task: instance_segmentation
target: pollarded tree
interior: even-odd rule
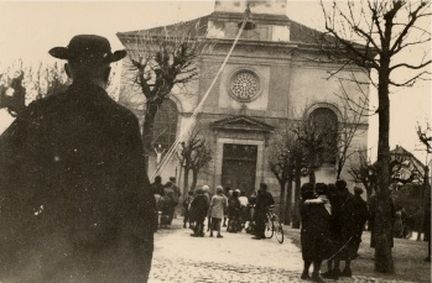
[[[423,0],[417,1],[395,0],[388,1],[366,0],[363,1],[349,1],[343,2],[333,1],[329,9],[322,3],[325,20],[326,37],[327,43],[324,50],[334,60],[339,60],[342,67],[356,65],[362,68],[375,70],[377,75],[378,105],[377,111],[379,124],[378,143],[378,169],[380,178],[378,179],[377,196],[378,213],[375,220],[377,239],[375,247],[375,270],[379,272],[390,273],[394,272],[392,253],[392,220],[389,188],[391,176],[390,167],[389,131],[390,119],[390,87],[398,87],[411,86],[431,73],[427,68],[432,61],[427,52],[416,58],[412,56],[401,56],[405,52],[429,43],[431,39],[431,34],[428,27],[429,22],[431,2]],[[404,71],[405,75],[397,77],[399,71]]]
[[[298,145],[298,142],[294,134],[290,131],[285,129],[275,134],[272,143],[272,147],[270,148],[269,165],[271,171],[278,181],[280,188],[280,217],[285,224],[290,224],[290,219],[292,187],[292,183],[294,178],[295,155],[295,149]]]
[[[335,159],[337,146],[337,125],[326,123],[326,119],[320,115],[312,115],[308,116],[304,112],[302,119],[293,123],[291,130],[294,134],[301,148],[302,155],[302,159],[309,176],[309,183],[316,184],[315,170],[321,167],[324,163],[328,162],[332,163]],[[325,111],[323,114],[326,115]]]
[[[194,130],[188,138],[187,140],[180,143],[181,147],[179,152],[177,152],[177,158],[183,170],[183,182],[184,194],[189,190],[189,176],[192,171],[192,182],[190,190],[194,190],[195,189],[200,171],[202,169],[211,161],[211,152],[207,145],[206,140],[199,134],[199,130]]]
[[[207,45],[203,38],[205,27],[200,22],[194,23],[192,21],[171,26],[164,29],[160,28],[131,34],[118,34],[120,38],[128,50],[129,57],[131,61],[131,71],[135,73],[132,81],[139,86],[141,93],[145,98],[145,114],[143,128],[143,142],[146,158],[146,164],[148,168],[148,158],[149,154],[153,149],[154,123],[156,115],[161,105],[172,92],[175,87],[181,88],[197,78],[199,73],[196,59]]]

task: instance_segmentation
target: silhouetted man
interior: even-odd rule
[[[72,38],[67,47],[56,47],[48,51],[53,57],[66,60],[65,69],[73,83],[66,91],[32,103],[1,137],[0,176],[1,209],[0,224],[0,282],[146,282],[150,268],[153,249],[154,214],[155,206],[154,200],[145,171],[142,143],[137,119],[132,113],[109,98],[105,90],[110,72],[110,63],[120,60],[127,54],[124,50],[112,53],[108,39],[95,35],[79,35]]]
[[[274,204],[274,200],[271,194],[267,190],[267,186],[265,183],[261,183],[256,197],[255,212],[255,217],[256,227],[255,236],[252,238],[257,240],[265,238],[264,231],[265,233],[265,227],[266,215],[270,207]]]
[[[364,229],[364,226],[368,218],[369,212],[368,214],[367,203],[362,199],[361,194],[363,193],[363,189],[359,187],[354,187],[354,196],[352,200],[352,219],[354,227],[354,237],[353,241],[355,252],[353,257],[358,257],[358,252],[361,241],[361,237]]]

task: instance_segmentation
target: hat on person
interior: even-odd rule
[[[220,194],[224,192],[223,187],[219,185],[219,186],[216,187],[216,192]]]
[[[304,183],[301,187],[301,194],[306,194],[315,192],[314,191],[314,189],[313,184],[309,183]]]
[[[335,184],[337,190],[340,191],[346,191],[347,189],[347,185],[346,181],[345,181],[341,179],[339,180],[337,180]]]
[[[354,192],[356,195],[360,195],[364,192],[362,188],[358,186],[355,186],[354,188]]]
[[[328,192],[328,188],[326,184],[322,183],[317,183],[315,186],[315,190],[318,195],[320,195],[327,194]]]
[[[84,62],[113,63],[123,58],[127,55],[126,50],[119,50],[112,53],[111,48],[109,41],[104,37],[96,35],[86,34],[81,34],[73,37],[70,41],[67,47],[55,47],[49,50],[49,54],[54,57],[60,59]]]

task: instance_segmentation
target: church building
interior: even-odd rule
[[[352,79],[341,83],[340,77],[367,79],[367,71],[354,66],[346,67],[335,77],[330,74],[341,69],[340,65],[320,59],[320,45],[317,40],[323,34],[291,19],[286,16],[286,0],[242,1],[215,1],[213,14],[189,21],[168,26],[136,31],[119,32],[118,37],[128,51],[141,44],[145,44],[145,39],[149,34],[156,36],[175,28],[199,25],[204,28],[202,35],[210,42],[214,43],[213,47],[199,56],[196,61],[200,70],[197,79],[189,83],[187,87],[173,89],[172,93],[159,109],[155,124],[155,145],[160,146],[150,155],[149,174],[156,168],[156,163],[188,123],[194,110],[206,92],[232,45],[248,4],[256,28],[243,32],[219,78],[208,96],[198,117],[198,126],[212,153],[212,159],[199,176],[198,185],[208,184],[213,191],[217,185],[245,191],[248,196],[263,182],[267,183],[270,191],[277,198],[279,194],[279,184],[270,169],[269,160],[275,136],[284,131],[289,123],[309,117],[319,120],[323,123],[351,127],[343,118],[348,114],[341,94],[344,90],[353,101],[369,93],[369,85],[357,85]],[[119,102],[134,112],[142,123],[145,109],[145,98],[131,77],[128,59],[124,61]],[[316,169],[316,182],[335,182],[337,156],[333,156]],[[353,139],[349,151],[353,152],[367,149],[368,117],[363,117],[359,123],[359,132]],[[161,174],[164,181],[170,176],[176,176],[179,180],[181,169],[177,159],[173,158]],[[351,165],[356,162],[355,154],[351,154],[352,158],[347,161],[341,176],[352,186],[348,171]]]

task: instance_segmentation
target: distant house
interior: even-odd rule
[[[425,172],[425,164],[424,164],[410,152],[401,146],[396,144],[396,148],[390,151],[391,166],[393,175],[393,179],[396,185],[403,185],[408,183],[419,184],[423,184],[423,180]]]

